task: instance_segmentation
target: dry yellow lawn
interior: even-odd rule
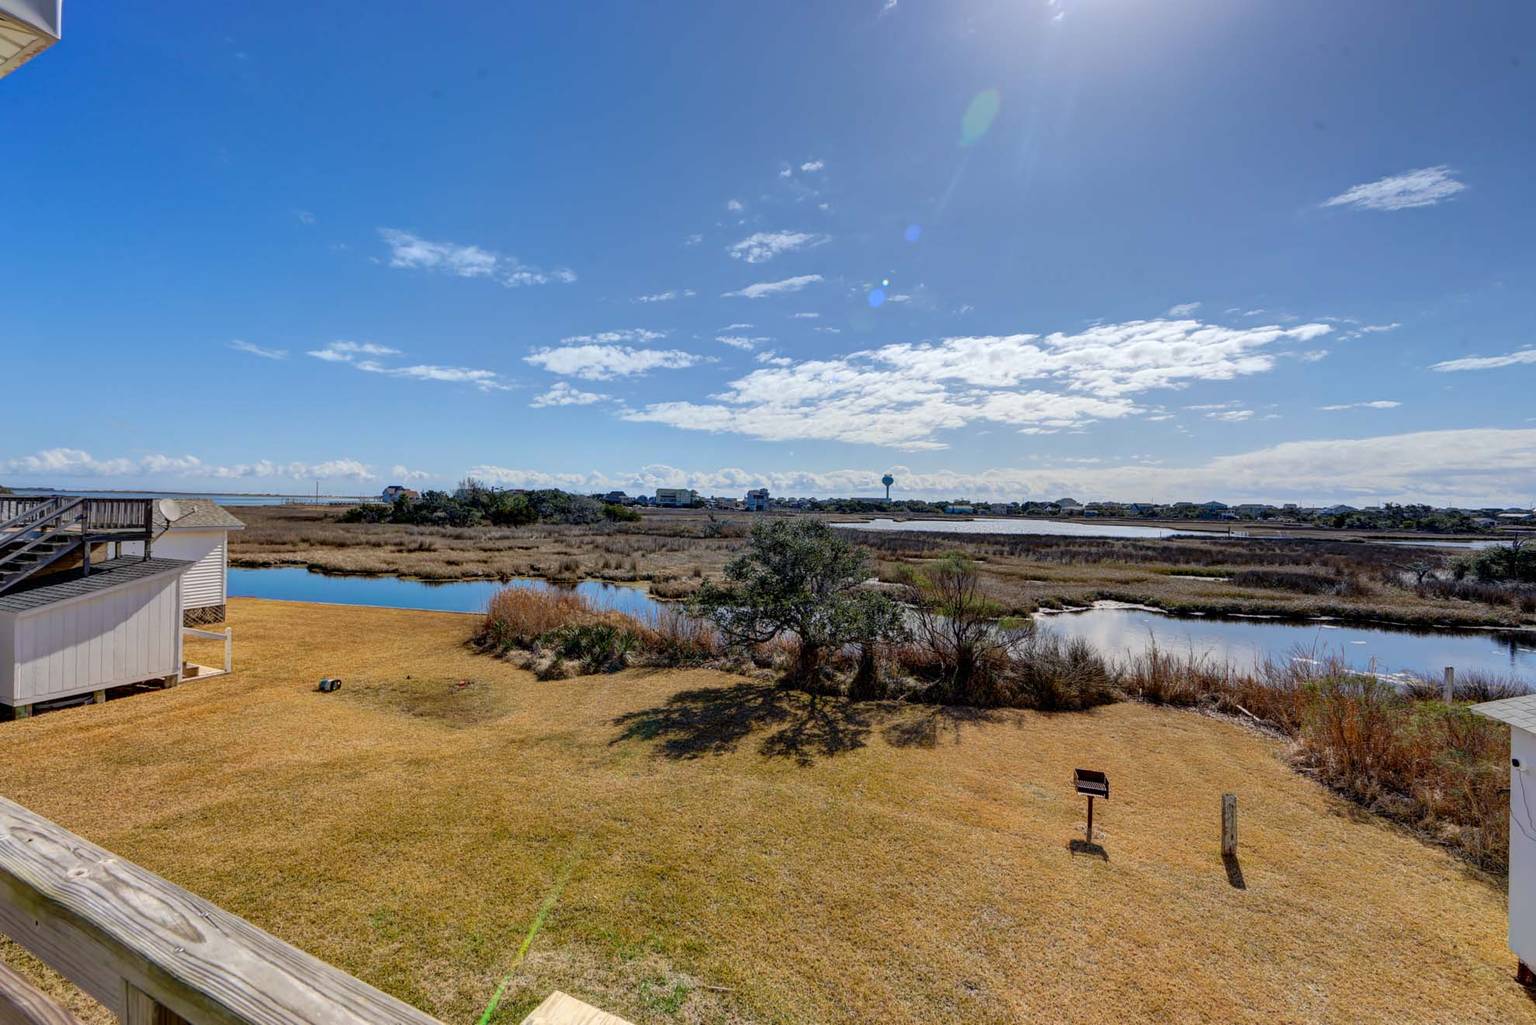
[[[1123,704],[1084,714],[949,714],[922,708],[848,710],[714,672],[640,672],[547,683],[463,646],[473,620],[461,615],[235,600],[236,675],[0,726],[0,792],[447,1021],[473,1022],[562,874],[570,877],[514,979],[500,1021],[513,1022],[556,986],[638,1022],[1489,1022],[1536,1022],[1536,1006],[1513,981],[1501,888],[1446,855],[1348,807],[1283,765],[1274,742],[1194,714]],[[1107,769],[1115,791],[1099,817],[1106,860],[1069,851],[1084,812],[1067,784],[1074,765]],[[1219,794],[1240,793],[1243,889],[1234,888],[1218,855]],[[338,695],[312,691],[321,674],[346,680]]]

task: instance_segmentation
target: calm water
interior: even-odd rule
[[[484,612],[492,595],[508,586],[553,591],[555,586],[542,579],[516,578],[504,583],[492,580],[457,581],[438,583],[392,577],[333,576],[311,572],[299,567],[228,569],[228,587],[230,596],[475,613]],[[610,609],[645,617],[661,605],[642,588],[595,581],[584,581],[570,588],[601,609]]]
[[[1145,652],[1154,640],[1163,650],[1204,655],[1246,667],[1267,658],[1285,661],[1302,649],[1309,657],[1339,656],[1355,667],[1386,673],[1413,673],[1437,677],[1448,664],[1463,672],[1476,670],[1518,677],[1536,686],[1536,631],[1426,631],[1253,619],[1180,618],[1143,610],[1102,608],[1079,612],[1037,615],[1038,622],[1064,637],[1082,637],[1111,659]],[[491,596],[505,586],[554,589],[548,581],[518,577],[507,584],[485,580],[435,583],[391,577],[327,576],[296,567],[228,570],[231,596],[478,613],[484,611]],[[573,589],[599,607],[646,617],[664,605],[638,587],[584,580]]]
[[[1301,652],[1307,658],[1341,657],[1353,667],[1385,673],[1409,673],[1438,678],[1445,666],[1453,666],[1460,672],[1479,671],[1514,677],[1536,685],[1536,631],[1427,631],[1266,620],[1174,617],[1138,609],[1098,608],[1088,611],[1037,615],[1038,622],[1065,638],[1083,638],[1108,657],[1121,658],[1145,653],[1154,642],[1160,649],[1182,655],[1191,652],[1246,668],[1265,659],[1287,660]]]
[[[1213,536],[1226,537],[1226,532],[1178,531],[1154,527],[1102,524],[1092,522],[1020,518],[997,518],[896,521],[888,518],[878,518],[865,522],[832,524],[837,527],[865,531],[912,531],[969,534],[1022,534],[1125,538],[1161,538],[1209,533]]]

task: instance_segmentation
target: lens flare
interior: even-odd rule
[[[920,239],[923,230],[920,224],[913,223],[908,225],[904,232],[904,236],[907,242],[914,243]]]
[[[879,308],[885,301],[886,297],[884,289],[878,287],[871,290],[868,295],[868,302],[871,308]]]
[[[961,145],[971,146],[987,133],[1000,107],[1000,95],[996,89],[987,89],[976,95],[971,101],[962,119]]]

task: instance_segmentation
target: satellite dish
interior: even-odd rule
[[[182,509],[179,503],[173,499],[167,498],[158,501],[157,506],[161,515],[166,521],[168,525],[173,523],[187,515]]]

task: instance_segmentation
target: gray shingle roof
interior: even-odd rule
[[[239,530],[244,528],[245,524],[216,503],[205,499],[188,500],[178,499],[177,501],[184,515],[171,525],[171,530],[192,529],[218,529]],[[166,523],[158,508],[158,503],[155,513],[156,531],[165,529]]]
[[[64,600],[102,591],[164,574],[183,571],[194,563],[184,560],[153,558],[146,560],[136,557],[128,556],[93,565],[90,575],[82,577],[77,570],[46,576],[37,585],[0,595],[0,612],[22,612],[44,607]]]
[[[1532,694],[1476,704],[1471,707],[1471,711],[1487,717],[1531,732],[1536,733],[1536,694]]]

